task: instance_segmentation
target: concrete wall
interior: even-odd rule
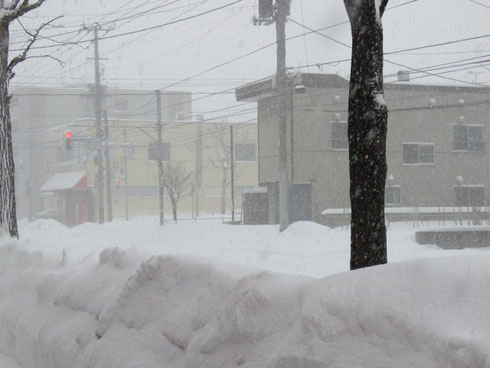
[[[389,109],[389,122],[387,147],[388,173],[394,176],[396,185],[401,185],[401,206],[450,206],[454,204],[454,187],[457,175],[463,177],[465,184],[485,184],[485,205],[490,201],[490,166],[488,143],[484,152],[459,152],[453,150],[453,125],[457,124],[459,116],[464,116],[464,124],[484,124],[484,139],[487,143],[490,137],[490,93],[488,89],[403,85],[394,86],[386,85],[385,95]],[[294,95],[293,129],[291,129],[291,114],[288,115],[288,145],[290,173],[290,180],[295,183],[312,182],[312,205],[313,217],[318,220],[321,211],[327,208],[341,208],[350,207],[349,194],[348,154],[346,150],[333,150],[331,142],[332,133],[331,122],[335,119],[347,121],[348,91],[343,88],[307,88],[306,93]],[[268,97],[258,101],[259,133],[259,181],[262,185],[278,181],[278,124],[274,98]],[[404,165],[402,158],[402,142],[434,143],[434,165]],[[293,141],[291,144],[291,131],[293,132]]]

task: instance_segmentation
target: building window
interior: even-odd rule
[[[484,189],[485,189],[484,185],[459,185],[454,187],[455,191],[455,205],[459,207],[479,207],[484,206]]]
[[[403,143],[403,164],[410,165],[425,165],[434,163],[434,143]]]
[[[348,150],[348,125],[346,121],[332,121],[332,150]]]
[[[186,119],[186,115],[185,112],[176,112],[175,114],[177,122],[178,121],[184,121]]]
[[[485,143],[483,137],[483,125],[453,125],[453,149],[456,151],[481,152],[485,151]]]
[[[161,156],[162,161],[170,161],[170,143],[163,142],[161,145],[160,151],[158,142],[153,142],[149,144],[149,160],[152,161],[158,161]]]
[[[256,148],[255,144],[251,143],[238,143],[240,144],[235,144],[235,161],[240,162],[255,162],[256,160]]]
[[[390,206],[397,206],[401,205],[401,186],[397,185],[392,185],[390,186],[386,186],[385,189],[385,205]]]

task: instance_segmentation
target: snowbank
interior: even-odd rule
[[[218,261],[220,252],[228,262],[227,246],[237,251],[246,246],[253,247],[242,258],[252,257],[253,251],[269,248],[255,261],[298,270],[305,260],[299,257],[303,247],[307,257],[329,257],[342,266],[345,256],[334,243],[346,233],[310,224],[300,224],[281,234],[273,227],[244,227],[191,224],[147,232],[154,222],[142,221],[138,224],[85,225],[74,229],[67,229],[50,220],[24,225],[26,237],[18,241],[0,240],[0,350],[16,358],[24,368],[64,367],[71,368],[139,367],[202,368],[237,367],[262,368],[390,367],[490,367],[490,290],[487,286],[490,278],[490,258],[484,250],[474,257],[458,251],[459,256],[406,261],[354,272],[339,273],[319,279],[260,270],[248,266]],[[283,257],[276,258],[278,244],[284,244]],[[176,246],[188,255],[170,255]],[[333,244],[323,251],[325,235]],[[406,237],[401,230],[395,236]]]

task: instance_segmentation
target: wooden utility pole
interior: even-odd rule
[[[274,8],[271,0],[259,0],[259,18],[254,17],[251,21],[255,24],[262,24],[269,25],[275,22],[276,26],[277,59],[276,80],[276,96],[278,116],[279,134],[279,209],[280,231],[284,231],[289,225],[289,210],[288,205],[289,189],[288,168],[287,145],[287,109],[288,105],[287,96],[286,55],[286,40],[285,27],[290,8],[290,4],[291,0],[276,0]]]
[[[231,165],[231,191],[232,211],[232,222],[236,221],[235,220],[235,204],[234,185],[234,164],[235,166],[234,157],[234,140],[233,129],[233,125],[230,125],[230,143]]]
[[[287,158],[287,88],[286,84],[287,80],[286,73],[286,39],[285,31],[286,19],[288,14],[289,4],[290,0],[276,0],[276,14],[275,21],[276,25],[277,55],[276,83],[277,91],[277,108],[279,120],[279,209],[280,231],[284,231],[289,226],[288,196],[289,188]]]
[[[112,195],[111,188],[112,184],[111,165],[110,157],[109,134],[109,126],[107,110],[104,110],[104,127],[105,135],[104,144],[105,148],[106,170],[106,184],[107,206],[107,221],[111,223],[113,219],[112,202]]]
[[[100,63],[98,40],[98,32],[101,27],[96,24],[86,29],[94,31],[94,54],[95,76],[94,111],[95,109],[95,121],[97,145],[97,153],[96,160],[98,169],[96,176],[98,211],[98,223],[104,223],[104,183],[103,160],[103,155],[102,142],[103,134],[101,122],[102,98],[100,75],[100,70],[99,61]]]
[[[160,90],[156,90],[157,112],[157,120],[158,142],[158,170],[159,174],[158,178],[159,192],[159,202],[160,224],[161,226],[164,225],[164,201],[163,196],[164,192],[163,185],[163,161],[162,127],[161,103],[161,99]]]

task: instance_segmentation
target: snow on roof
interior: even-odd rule
[[[75,187],[86,175],[86,171],[78,171],[76,172],[68,172],[56,174],[46,181],[44,185],[40,189],[41,192],[46,192],[62,190],[71,189]]]

